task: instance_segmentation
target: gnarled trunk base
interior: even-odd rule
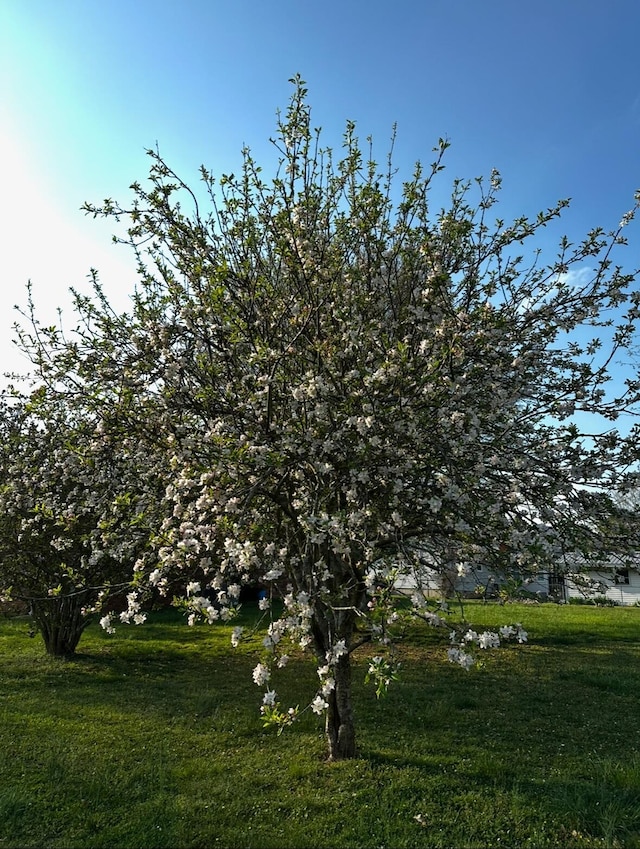
[[[57,657],[69,657],[74,654],[88,621],[81,611],[85,602],[84,595],[53,597],[49,599],[39,599],[31,601],[31,615],[44,641],[46,652],[50,655]]]

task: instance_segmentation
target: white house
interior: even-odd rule
[[[640,605],[640,563],[636,566],[603,566],[596,570],[591,570],[578,574],[566,574],[564,581],[564,600],[568,601],[572,598],[594,598],[603,597],[612,602],[623,605]]]
[[[640,605],[640,561],[637,566],[602,565],[597,569],[588,569],[573,573],[566,571],[550,572],[546,571],[526,577],[513,574],[514,589],[528,597],[544,600],[567,602],[571,599],[593,599],[604,598],[621,605]],[[408,573],[401,575],[396,581],[396,589],[408,594],[419,586],[427,595],[436,596],[459,594],[466,597],[496,597],[501,588],[508,588],[509,580],[485,567],[477,566],[470,568],[464,567],[444,573],[424,565],[417,574]]]
[[[506,588],[510,581],[487,567],[479,565],[469,567],[462,565],[444,571],[424,565],[418,569],[401,573],[395,582],[396,589],[404,593],[410,593],[419,587],[427,596],[439,597],[459,594],[465,597],[491,598],[497,596],[501,588]],[[528,596],[546,600],[549,596],[549,581],[547,573],[541,573],[535,576],[524,577],[512,572],[513,589],[517,588]]]

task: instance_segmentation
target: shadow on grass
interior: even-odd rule
[[[231,650],[225,627],[188,629],[177,623],[155,622],[111,639],[90,631],[78,657],[66,662],[19,657],[7,679],[3,718],[12,724],[15,743],[6,753],[7,771],[15,757],[16,772],[34,783],[0,787],[0,813],[15,841],[27,834],[35,810],[53,811],[59,832],[51,846],[211,846],[214,834],[225,846],[430,846],[507,845],[554,846],[639,846],[640,776],[640,731],[633,721],[640,692],[640,667],[637,648],[604,641],[575,649],[538,645],[508,648],[487,657],[485,668],[468,673],[443,661],[440,647],[418,652],[410,645],[401,652],[402,676],[382,701],[362,685],[367,660],[354,665],[354,701],[361,757],[350,763],[324,764],[321,720],[310,713],[280,738],[262,728],[259,711],[262,692],[250,680],[256,653]],[[272,682],[288,704],[306,704],[318,685],[313,666],[295,658]],[[56,789],[64,786],[67,796],[64,821]],[[127,810],[131,824],[114,822],[114,812]],[[31,747],[22,747],[19,735],[30,735]],[[22,845],[39,845],[35,836]]]

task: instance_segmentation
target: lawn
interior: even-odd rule
[[[467,672],[446,662],[444,647],[430,630],[416,628],[401,647],[402,676],[382,701],[363,683],[366,659],[357,660],[354,681],[360,758],[337,764],[325,763],[321,719],[308,712],[281,736],[262,728],[258,708],[262,692],[250,681],[259,642],[233,652],[229,645],[230,626],[188,628],[175,613],[156,614],[146,626],[122,628],[111,638],[92,626],[82,638],[77,659],[61,662],[46,656],[39,638],[29,639],[27,620],[0,618],[0,847],[74,848],[256,847],[640,847],[640,609],[539,605],[473,605],[469,617],[480,626],[520,621],[530,634],[530,645],[511,645],[483,656],[484,665]],[[312,667],[293,660],[274,683],[288,704],[306,704],[318,680]]]

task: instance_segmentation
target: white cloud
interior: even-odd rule
[[[566,283],[575,288],[579,288],[588,284],[594,278],[594,271],[591,267],[585,266],[571,268],[566,272],[557,275],[557,279],[558,283]]]

